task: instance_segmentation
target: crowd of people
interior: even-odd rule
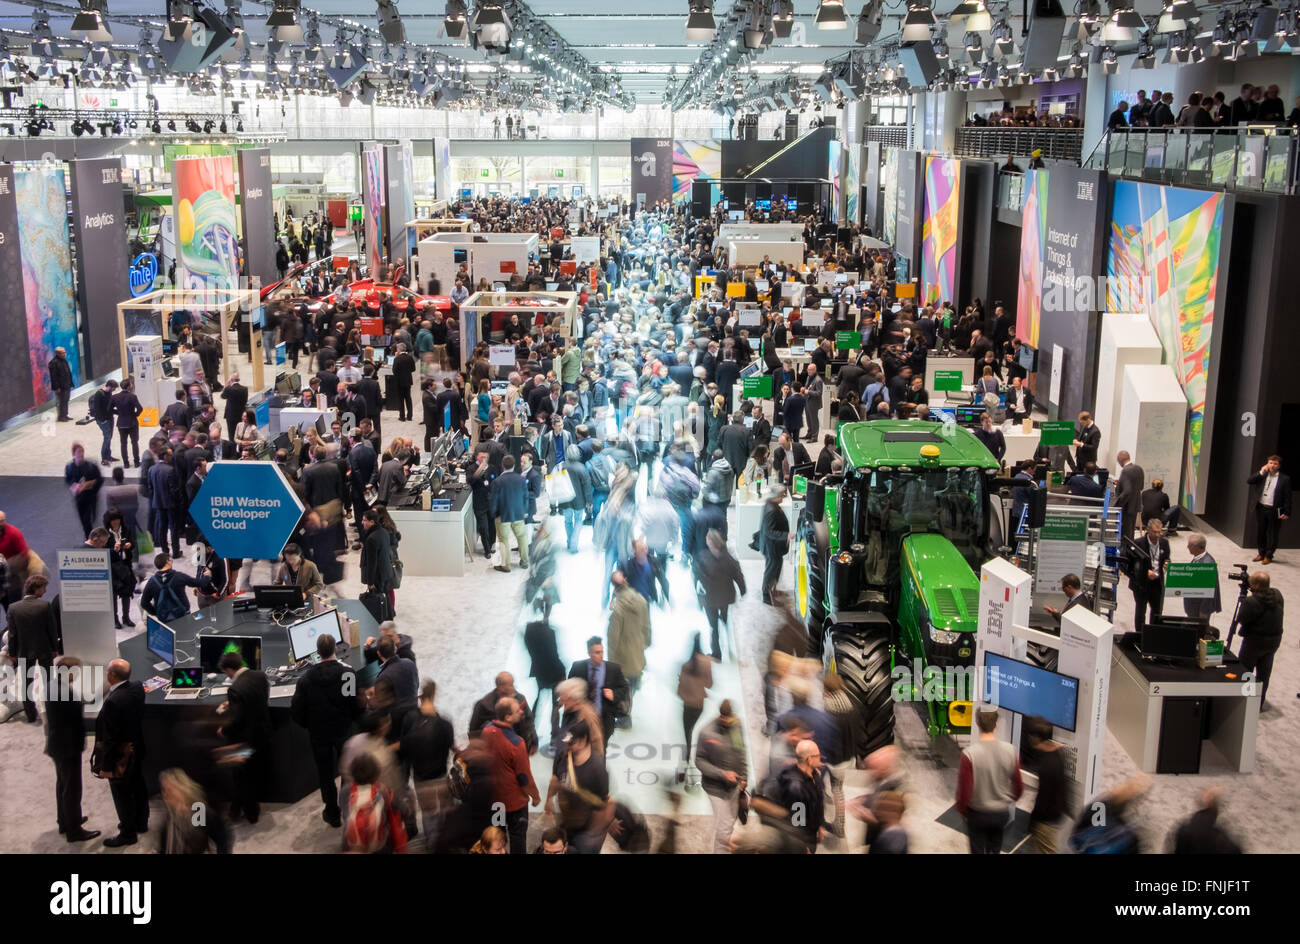
[[[1222,90],[1209,93],[1196,90],[1189,93],[1184,103],[1176,105],[1173,92],[1153,89],[1149,97],[1146,90],[1137,90],[1135,102],[1120,101],[1108,119],[1107,126],[1111,131],[1129,128],[1155,128],[1234,129],[1243,124],[1268,124],[1300,126],[1300,98],[1288,114],[1276,83],[1266,87],[1243,83],[1238,95],[1230,101]]]

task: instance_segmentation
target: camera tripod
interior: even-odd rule
[[[1233,639],[1239,627],[1239,616],[1242,603],[1247,597],[1249,590],[1248,581],[1244,578],[1239,581],[1239,594],[1236,601],[1227,637],[1225,643],[1225,652],[1230,650]],[[1230,574],[1230,579],[1233,579]]]

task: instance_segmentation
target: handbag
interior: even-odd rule
[[[572,482],[563,466],[559,466],[546,476],[546,486],[552,505],[561,505],[566,504],[574,499],[576,494]]]
[[[154,551],[154,547],[151,535],[147,530],[137,529],[136,536],[136,547],[141,555],[151,555]]]
[[[360,595],[359,599],[378,624],[391,619],[393,615],[388,599],[387,592],[367,590]]]
[[[401,589],[403,574],[404,567],[403,562],[399,559],[393,559],[391,564],[393,575],[393,580],[392,584],[394,589]]]
[[[747,824],[750,807],[750,793],[746,788],[739,791],[737,799],[737,820],[742,825]]]
[[[571,752],[567,757],[568,782],[560,787],[557,800],[558,811],[557,823],[570,832],[582,831],[586,828],[596,810],[603,809],[606,804],[599,797],[579,786],[577,780]]]

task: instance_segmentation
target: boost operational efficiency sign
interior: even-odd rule
[[[295,528],[304,510],[300,501],[278,466],[271,462],[220,462],[212,467],[190,507],[191,515],[217,555],[228,558],[273,559],[277,557]]]

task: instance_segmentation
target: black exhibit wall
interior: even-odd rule
[[[1110,183],[1103,172],[1060,164],[1049,169],[1050,181],[1045,228],[1046,235],[1042,282],[1043,300],[1039,340],[1038,399],[1046,404],[1053,369],[1054,345],[1059,345],[1063,355],[1059,400],[1053,417],[1072,419],[1081,411],[1092,408],[1095,395],[1099,330],[1099,310],[1106,302],[1096,294],[1097,275],[1103,272],[1104,231],[1110,216]]]
[[[881,232],[881,144],[877,142],[867,142],[864,146],[864,152],[862,176],[862,196],[863,222],[870,230],[872,234],[878,237]]]
[[[907,280],[920,278],[920,262],[919,241],[921,232],[922,192],[922,180],[924,169],[924,156],[915,151],[899,150],[897,161],[897,217],[895,231],[895,252],[907,260]]]
[[[996,194],[996,167],[990,162],[962,159],[961,206],[961,235],[958,242],[960,257],[958,268],[957,296],[953,304],[963,303],[977,297],[983,301],[986,313],[992,317],[994,299],[990,293],[991,232],[994,225],[994,206]]]
[[[116,304],[129,298],[128,258],[120,158],[113,157],[72,161],[70,165],[72,215],[72,235],[76,245],[77,293],[81,316],[83,378],[102,377],[122,367]]]
[[[673,140],[669,138],[631,138],[630,143],[631,165],[631,197],[635,206],[643,194],[645,206],[653,206],[662,201],[671,200],[673,192]]]
[[[722,140],[721,145],[721,175],[722,179],[751,177],[777,179],[823,179],[827,177],[829,156],[828,145],[835,137],[835,128],[824,126],[793,141],[742,141]],[[638,189],[634,146],[633,184],[632,191],[634,196]]]
[[[258,286],[270,285],[279,279],[275,264],[276,244],[274,224],[270,152],[269,148],[250,148],[238,150],[240,216],[245,250],[246,274],[250,281],[256,279]]]
[[[1284,469],[1294,478],[1300,474],[1300,442],[1295,435],[1295,422],[1300,416],[1300,372],[1295,369],[1295,352],[1300,349],[1300,320],[1294,317],[1293,273],[1300,254],[1300,197],[1238,192],[1234,196],[1227,278],[1222,334],[1213,341],[1219,362],[1205,508],[1201,517],[1239,546],[1253,547],[1256,539],[1253,510],[1254,492],[1245,482],[1273,452],[1282,456]],[[1294,521],[1283,523],[1280,536],[1281,547],[1300,548],[1300,529]],[[1221,561],[1221,567],[1245,561]]]
[[[1022,230],[1018,222],[1014,224],[1004,222],[999,216],[993,220],[988,250],[989,260],[987,298],[987,312],[990,316],[994,313],[991,306],[1001,301],[1008,313],[1015,316],[1018,292],[1019,258]]]
[[[0,338],[5,340],[0,345],[0,425],[33,406],[32,364],[28,345],[24,342],[28,336],[23,279],[12,164],[0,164]],[[38,365],[43,371],[46,365]]]

